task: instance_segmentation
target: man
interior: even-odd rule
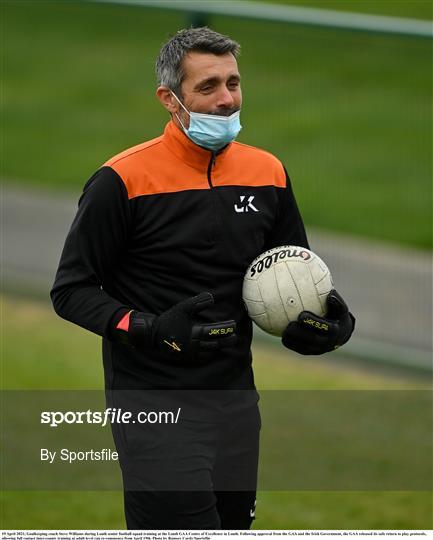
[[[238,43],[205,27],[180,31],[161,48],[157,62],[158,89],[155,95],[171,117],[162,136],[123,152],[106,162],[87,182],[62,255],[51,297],[56,311],[61,316],[102,336],[107,397],[109,404],[144,408],[148,390],[184,390],[180,399],[184,407],[179,426],[168,436],[166,426],[155,426],[151,432],[127,426],[112,428],[124,479],[126,520],[129,528],[154,529],[249,529],[254,515],[260,421],[250,356],[252,326],[242,302],[241,293],[244,272],[252,260],[264,250],[284,244],[308,247],[304,227],[283,165],[272,154],[234,141],[239,131],[242,97],[237,63]],[[290,324],[283,337],[284,345],[303,354],[321,354],[347,342],[353,329],[353,320],[340,296],[332,291],[326,321],[327,332],[303,323],[304,313],[297,322]]]

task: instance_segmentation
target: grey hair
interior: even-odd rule
[[[181,85],[184,79],[185,75],[183,68],[183,60],[188,52],[193,51],[223,55],[231,52],[236,58],[240,51],[240,44],[228,37],[216,32],[206,27],[199,27],[180,30],[167,42],[161,48],[156,63],[156,72],[158,85],[167,86],[181,98]]]

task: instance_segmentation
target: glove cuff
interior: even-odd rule
[[[127,343],[137,348],[146,349],[153,347],[154,338],[153,333],[153,323],[157,317],[155,315],[136,311],[131,311],[129,318],[129,327],[127,333],[123,332],[124,335],[122,341]]]

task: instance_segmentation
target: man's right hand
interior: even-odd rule
[[[199,350],[212,350],[234,345],[237,341],[236,330],[236,324],[234,320],[222,321],[206,324],[197,322],[195,316],[204,309],[213,305],[214,301],[212,294],[204,292],[196,296],[183,300],[159,316],[135,311],[131,312],[129,318],[128,341],[133,346],[142,349],[156,348],[163,352],[173,355],[184,355]]]

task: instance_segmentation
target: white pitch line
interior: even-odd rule
[[[215,14],[265,20],[354,30],[390,34],[398,34],[417,37],[433,38],[433,21],[388,16],[374,15],[323,9],[281,5],[247,1],[223,0],[194,1],[188,0],[88,0],[93,2],[176,10],[206,14]]]

